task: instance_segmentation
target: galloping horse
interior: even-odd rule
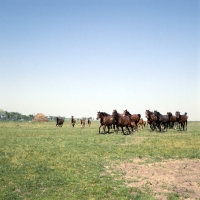
[[[70,128],[71,126],[74,127],[75,126],[76,120],[73,115],[71,118],[71,123]]]
[[[138,129],[140,126],[143,130],[143,127],[145,127],[146,123],[143,119],[144,118],[140,118],[139,122],[138,123]]]
[[[88,117],[88,125],[90,128],[91,124],[91,121]]]
[[[138,130],[138,123],[141,117],[141,115],[139,114],[130,114],[129,110],[128,112],[127,110],[128,109],[124,110],[123,114],[125,115],[123,116],[129,116],[131,119],[131,121],[134,121],[137,128]]]
[[[81,128],[84,128],[85,126],[85,119],[82,119],[80,120],[81,124]]]
[[[177,120],[176,116],[173,116],[171,112],[167,112],[167,114],[169,117],[169,128],[176,128],[174,127],[176,122],[177,122]]]
[[[62,127],[62,126],[64,122],[64,120],[57,117],[56,118],[57,121],[56,126]]]
[[[154,111],[154,116],[157,116],[158,120],[157,121],[158,127],[161,133],[161,127],[163,124],[164,128],[164,130],[165,128],[167,132],[167,128],[169,124],[169,116],[167,115],[163,115],[158,112],[159,111]]]
[[[187,121],[188,117],[186,111],[184,115],[180,115],[180,112],[178,111],[176,111],[175,116],[176,114],[176,118],[179,123],[179,129],[181,130],[182,127],[184,131],[185,127],[186,125],[186,131],[187,129]]]
[[[154,130],[156,129],[157,123],[156,123],[158,119],[157,120],[157,116],[154,115],[153,112],[149,111],[151,110],[146,110],[145,113],[145,117],[147,118],[147,122],[150,126],[151,129]]]
[[[123,116],[118,113],[117,110],[113,110],[112,116],[113,116],[116,122],[117,132],[119,131],[119,127],[121,127],[123,134],[125,135],[123,128],[124,127],[126,127],[130,135],[130,133],[131,133],[129,129],[130,126],[133,133],[133,128],[137,126],[136,125],[135,121],[132,120],[130,116]]]
[[[102,112],[98,111],[100,112],[97,112],[97,120],[100,119],[99,133],[100,135],[100,130],[103,125],[103,130],[105,134],[106,132],[106,125],[108,129],[108,134],[110,130],[110,127],[113,125],[115,125],[115,121],[112,115],[107,114],[109,113]]]

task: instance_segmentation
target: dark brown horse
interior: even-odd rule
[[[153,112],[149,110],[146,110],[145,112],[145,116],[147,119],[147,123],[151,126],[149,127],[153,130],[155,130],[157,126],[157,123],[156,123],[158,119],[157,116],[155,116]]]
[[[84,128],[85,126],[85,119],[82,119],[80,120],[81,124],[81,128]]]
[[[121,127],[123,134],[125,135],[123,128],[123,127],[127,127],[125,128],[127,129],[129,134],[131,134],[131,133],[129,128],[130,126],[133,133],[133,128],[136,128],[136,124],[134,120],[130,118],[132,117],[130,116],[123,116],[118,113],[117,110],[113,110],[112,116],[113,116],[116,122],[117,132],[119,131],[119,127]]]
[[[176,116],[173,116],[171,112],[167,112],[167,114],[169,117],[169,128],[175,128],[175,124],[177,121]]]
[[[91,124],[91,121],[88,117],[88,125],[90,128]]]
[[[105,112],[99,112],[101,111],[97,112],[97,120],[100,119],[99,133],[100,135],[100,130],[102,126],[103,128],[104,133],[106,133],[106,127],[108,128],[108,132],[109,134],[110,128],[113,126],[111,125],[115,125],[115,120],[112,115],[109,115],[109,114]]]
[[[71,123],[70,127],[74,127],[76,122],[76,120],[73,115],[71,118]]]
[[[169,125],[169,116],[167,115],[163,115],[158,112],[159,111],[154,111],[154,113],[152,117],[153,119],[154,115],[155,117],[156,115],[158,120],[156,122],[161,133],[162,127],[163,126],[164,126],[164,130],[166,130],[166,132]]]
[[[123,113],[125,117],[126,116],[129,116],[131,119],[131,121],[135,122],[136,127],[138,128],[138,124],[141,117],[141,115],[139,114],[131,114],[126,108],[126,111],[125,109]]]
[[[57,117],[56,118],[56,122],[57,120],[56,126],[59,127],[57,126],[61,127],[62,127],[62,126],[64,122],[64,120]]]
[[[178,111],[176,111],[175,116],[176,114],[176,118],[179,123],[179,129],[181,130],[182,127],[184,131],[185,127],[187,131],[187,121],[188,117],[186,111],[184,115],[180,115],[180,112]]]

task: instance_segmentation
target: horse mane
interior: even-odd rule
[[[158,111],[157,110],[153,112],[155,113],[156,111],[157,114],[161,115],[159,111],[158,113]]]
[[[105,116],[109,116],[109,114],[105,112],[103,112],[101,113]]]
[[[125,110],[128,115],[132,115],[131,114],[127,109]]]
[[[97,112],[101,114],[104,116],[108,116],[111,115],[105,112],[99,112],[101,111]]]

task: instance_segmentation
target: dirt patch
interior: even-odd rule
[[[178,195],[181,199],[200,199],[200,160],[190,160],[186,159],[182,160],[168,160],[163,162],[159,162],[151,164],[145,162],[145,160],[140,159],[136,159],[131,163],[124,163],[117,166],[117,170],[121,170],[120,171],[123,177],[126,181],[127,187],[135,187],[139,189],[144,192],[148,190],[158,199],[166,200],[169,194],[174,194]]]

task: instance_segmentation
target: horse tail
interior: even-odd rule
[[[140,121],[141,116],[142,115],[138,114],[139,119]]]

